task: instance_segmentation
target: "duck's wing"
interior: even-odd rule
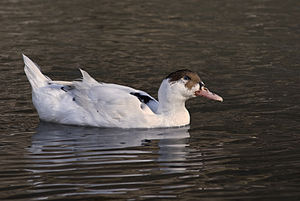
[[[130,87],[119,85],[118,84],[100,83],[95,80],[86,72],[80,69],[83,77],[81,81],[72,81],[74,82],[66,81],[54,81],[50,79],[47,81],[48,85],[47,87],[54,89],[61,90],[68,93],[66,94],[73,96],[74,100],[76,99],[81,101],[85,100],[83,105],[87,105],[89,101],[93,103],[100,102],[115,103],[119,101],[123,102],[127,99],[133,101],[139,100],[138,104],[139,104],[141,108],[146,108],[146,106],[154,113],[156,113],[159,104],[157,100],[147,93],[141,90],[137,90]]]
[[[86,72],[80,69],[83,77],[81,81],[67,82],[53,82],[54,85],[61,88],[63,90],[68,91],[72,91],[77,98],[84,97],[88,100],[86,101],[97,102],[106,102],[107,104],[120,102],[124,103],[124,101],[130,101],[135,102],[138,100],[139,107],[144,108],[147,106],[154,114],[157,110],[158,106],[158,101],[147,93],[143,91],[134,89],[130,87],[114,84],[100,83],[95,80]]]
[[[84,122],[91,122],[87,125],[110,127],[114,126],[119,127],[131,127],[134,123],[137,127],[146,126],[149,121],[153,124],[156,115],[155,114],[159,103],[151,96],[145,92],[128,87],[115,84],[100,83],[93,79],[89,74],[82,70],[81,71],[83,77],[81,81],[65,82],[67,81],[48,81],[48,88],[52,88],[60,94],[60,97],[69,97],[67,98],[60,98],[61,101],[68,101],[65,103],[59,102],[64,107],[59,110],[64,111],[68,108],[74,108],[73,111],[69,111],[73,115],[67,115],[68,123],[73,123],[74,119],[78,119]]]
[[[139,100],[141,104],[145,104],[146,105],[155,113],[156,113],[158,107],[158,103],[159,104],[157,100],[147,93],[141,90],[137,90],[130,87],[114,84],[101,83],[103,87],[107,87],[107,89],[112,90],[120,91],[125,93],[128,95],[133,96]]]
[[[99,83],[91,77],[84,71],[81,70],[83,77],[82,81],[74,81],[65,85],[59,85],[64,83],[57,82],[52,84],[57,88],[64,90],[68,94],[73,97],[73,102],[86,111],[88,115],[96,123],[92,125],[111,126],[123,127],[130,126],[135,123],[137,126],[142,125],[149,121],[151,117],[155,118],[155,110],[157,109],[158,103],[155,99],[145,92],[128,87],[114,84]]]

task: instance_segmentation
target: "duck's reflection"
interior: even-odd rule
[[[60,165],[73,163],[77,164],[81,162],[85,165],[90,164],[107,164],[111,162],[123,164],[130,163],[132,158],[135,158],[138,163],[141,160],[148,160],[148,162],[158,162],[159,167],[155,167],[167,171],[186,171],[183,164],[186,159],[189,144],[188,143],[190,135],[188,131],[189,127],[156,129],[129,129],[107,128],[98,128],[70,126],[41,122],[37,129],[37,133],[32,136],[32,146],[29,148],[30,154],[36,160],[42,161],[47,165]]]

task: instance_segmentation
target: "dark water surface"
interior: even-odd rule
[[[245,1],[229,0],[151,1],[125,0],[121,1],[73,0],[1,0],[0,5],[0,45],[0,83],[0,200],[97,200],[108,199],[137,200],[289,200],[300,200],[300,92],[300,0],[251,0]],[[42,67],[44,73],[57,80],[72,80],[81,76],[76,68],[83,68],[100,81],[122,84],[144,90],[155,96],[161,80],[169,73],[180,68],[189,68],[198,72],[209,88],[223,96],[225,102],[219,103],[198,98],[187,103],[192,119],[190,127],[175,129],[110,129],[77,127],[40,123],[31,101],[31,88],[24,74],[21,53],[25,53]]]

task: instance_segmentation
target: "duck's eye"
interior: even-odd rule
[[[190,80],[192,79],[188,76],[186,75],[182,78],[185,80]]]

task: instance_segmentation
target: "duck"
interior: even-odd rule
[[[161,83],[158,92],[158,101],[153,97],[144,91],[121,85],[109,83],[99,82],[89,75],[85,70],[79,69],[82,75],[82,79],[71,81],[55,81],[43,74],[39,66],[23,54],[24,65],[24,70],[32,89],[32,101],[41,121],[70,125],[100,127],[137,128],[151,128],[182,127],[190,124],[190,115],[185,105],[186,101],[192,98],[199,97],[205,97],[213,100],[223,102],[222,97],[208,90],[204,83],[196,72],[186,69],[181,69],[173,72],[166,76]]]

